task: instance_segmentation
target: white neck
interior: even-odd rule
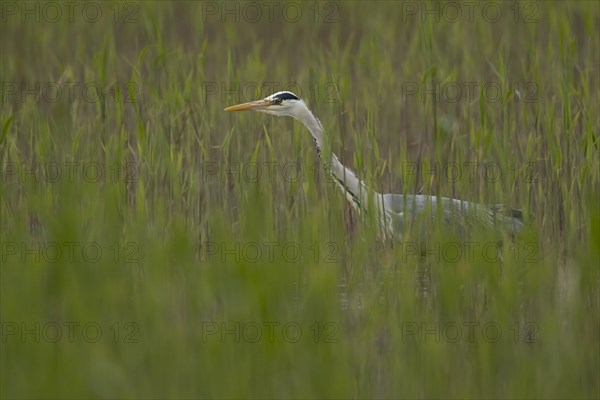
[[[323,162],[325,170],[332,175],[336,182],[338,187],[343,191],[346,197],[354,207],[361,211],[356,203],[357,200],[363,208],[367,209],[367,194],[369,190],[363,182],[359,180],[355,173],[340,162],[336,155],[329,151],[328,143],[325,139],[322,126],[320,122],[312,113],[309,109],[305,106],[295,112],[292,116],[303,124],[311,133],[319,156]]]

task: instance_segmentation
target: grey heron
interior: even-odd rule
[[[305,102],[293,93],[288,91],[280,91],[262,99],[227,107],[224,111],[239,111],[252,110],[278,116],[290,116],[302,123],[312,134],[314,145],[326,171],[330,174],[351,205],[361,214],[368,209],[375,213],[379,227],[379,235],[385,238],[390,237],[400,240],[407,228],[414,227],[415,223],[422,225],[416,229],[421,237],[428,235],[424,224],[420,223],[424,219],[441,222],[443,226],[463,235],[478,227],[487,230],[503,230],[513,235],[521,232],[524,227],[520,210],[506,209],[499,205],[487,205],[450,198],[428,195],[381,194],[371,189],[351,170],[343,165],[335,154],[328,151],[322,124],[307,106]]]

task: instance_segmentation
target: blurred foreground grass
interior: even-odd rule
[[[600,167],[598,154],[600,11],[596,2],[529,2],[476,4],[472,15],[458,2],[460,16],[443,3],[391,2],[296,3],[192,2],[92,3],[74,9],[72,17],[60,2],[3,2],[0,28],[2,96],[0,115],[1,348],[0,393],[3,398],[76,397],[138,398],[229,397],[598,398],[599,348]],[[385,192],[435,194],[522,208],[530,222],[525,235],[500,249],[483,235],[466,244],[435,232],[426,248],[415,242],[379,243],[322,173],[308,133],[294,121],[253,114],[228,114],[221,110],[228,105],[265,96],[286,88],[304,97],[331,134],[335,151],[373,186]]]

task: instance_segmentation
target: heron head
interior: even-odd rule
[[[273,94],[260,100],[239,104],[225,108],[225,111],[244,111],[248,110],[262,112],[273,115],[280,116],[289,116],[296,117],[301,110],[306,108],[306,106],[302,100],[292,92],[286,91],[282,91]]]

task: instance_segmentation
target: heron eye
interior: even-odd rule
[[[282,101],[282,99],[281,98],[277,98],[273,100],[273,104],[281,105]]]

